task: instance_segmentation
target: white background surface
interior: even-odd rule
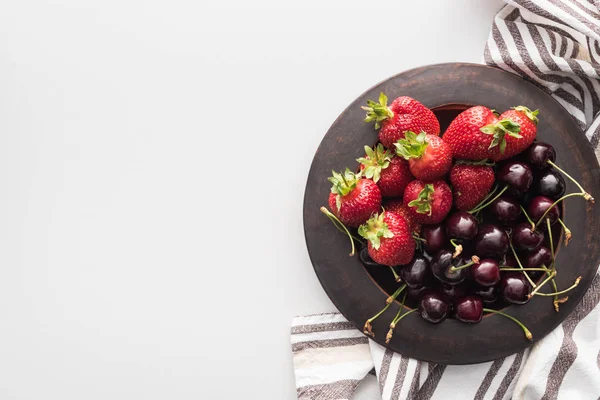
[[[295,399],[288,331],[293,315],[333,310],[310,266],[303,236],[301,207],[306,175],[319,141],[338,114],[364,90],[392,74],[424,64],[453,61],[481,62],[486,37],[500,1],[463,0],[449,1],[265,1],[34,0],[2,2],[0,14],[0,399]]]

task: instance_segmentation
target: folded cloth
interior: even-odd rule
[[[293,320],[291,336],[298,399],[316,400],[351,399],[355,395],[363,399],[407,399],[426,400],[477,399],[501,400],[508,399],[579,400],[600,399],[600,276],[597,274],[581,302],[559,327],[527,350],[505,358],[482,364],[459,366],[438,365],[404,357],[366,338],[338,313],[298,317]],[[485,63],[521,76],[545,90],[564,106],[578,122],[599,157],[600,127],[600,0],[504,0],[508,4],[496,15],[484,53]],[[363,380],[374,367],[378,384],[373,386],[371,379]]]

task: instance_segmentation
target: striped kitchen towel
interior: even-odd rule
[[[298,317],[293,320],[291,338],[298,399],[306,400],[354,399],[358,400],[427,399],[546,400],[600,400],[600,275],[597,274],[581,302],[557,329],[525,351],[493,362],[462,366],[437,365],[404,357],[369,340],[338,313]],[[521,76],[545,90],[564,106],[579,123],[600,159],[600,0],[504,0],[508,4],[496,15],[484,53],[485,63]],[[373,369],[377,379],[372,378]]]

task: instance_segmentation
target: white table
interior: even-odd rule
[[[501,6],[501,0],[418,1],[281,1],[37,0],[5,3],[0,14],[0,205],[0,399],[295,399],[288,331],[293,315],[333,310],[310,265],[303,235],[301,205],[310,161],[324,133],[342,109],[367,88],[396,72],[425,64],[454,61],[480,62],[493,16]]]

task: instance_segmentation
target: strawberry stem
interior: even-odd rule
[[[532,335],[528,328],[517,319],[507,314],[500,311],[495,310],[486,308],[483,308],[483,311],[486,312],[500,315],[512,320],[514,322],[518,324],[522,329],[525,334],[525,335],[528,340],[532,340]]]
[[[340,228],[336,223],[340,225],[343,229],[343,233],[344,231],[348,236],[350,240],[351,244],[351,251],[350,256],[354,256],[355,252],[355,247],[354,238],[353,236],[341,221],[332,213],[324,207],[322,206],[319,210],[326,215],[338,229],[339,230],[341,229]]]

